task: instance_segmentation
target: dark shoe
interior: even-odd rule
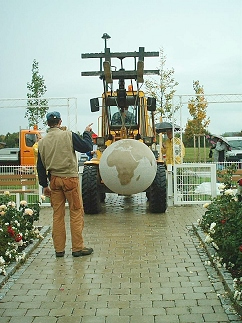
[[[74,257],[78,257],[82,256],[89,255],[93,252],[93,249],[91,248],[86,248],[85,246],[85,248],[79,251],[72,252],[72,256]]]
[[[65,251],[61,252],[56,252],[56,257],[64,257],[65,253]]]

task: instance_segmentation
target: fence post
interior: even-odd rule
[[[173,165],[169,164],[167,166],[167,179],[168,189],[167,187],[168,195],[168,201],[167,205],[169,206],[173,206],[174,205],[173,190],[173,181],[172,166]]]
[[[213,163],[211,165],[211,194],[212,198],[216,197],[217,195],[217,176],[216,165],[217,164]]]

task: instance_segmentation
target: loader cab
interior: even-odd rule
[[[135,127],[139,126],[138,125],[137,116],[137,107],[133,106],[128,106],[122,109],[121,109],[118,107],[111,106],[109,109],[110,123],[111,129],[116,127],[117,126],[122,126],[122,124],[123,124],[128,127],[130,126]]]
[[[154,123],[154,116],[156,108],[156,98],[146,97],[144,91],[130,91],[128,87],[123,105],[119,104],[118,90],[111,92],[104,92],[102,95],[102,104],[98,98],[90,99],[91,111],[93,112],[102,111],[100,118],[99,116],[98,129],[99,137],[104,138],[105,145],[108,145],[117,140],[128,138],[131,139],[141,140],[151,146],[155,142],[156,138]]]
[[[40,132],[39,130],[34,128],[35,129],[29,129],[25,130],[25,129],[20,130],[20,161],[21,165],[34,165],[34,152],[33,148],[34,144],[38,141],[38,139],[40,136]]]

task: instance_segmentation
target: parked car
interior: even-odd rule
[[[233,162],[239,162],[241,168],[242,162],[242,137],[225,137],[229,143],[231,148],[231,150],[228,150],[226,153],[226,161]]]
[[[78,161],[78,166],[83,166],[84,164],[84,162],[88,160],[88,155],[87,157],[86,153],[80,153],[80,157]]]

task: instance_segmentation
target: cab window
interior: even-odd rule
[[[124,109],[125,121],[125,125],[137,125],[137,108],[136,110],[134,106],[129,106]],[[116,106],[111,106],[110,109],[111,125],[122,125],[122,122],[121,113],[118,107]]]
[[[25,142],[27,147],[32,147],[35,143],[37,141],[36,134],[26,134],[25,137]]]

